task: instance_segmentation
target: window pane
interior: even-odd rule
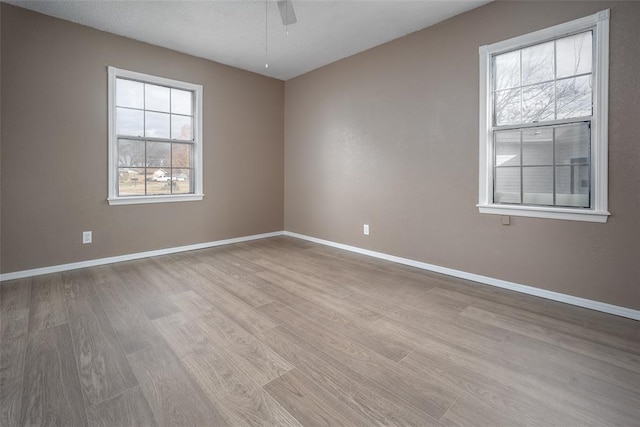
[[[164,138],[169,139],[170,135],[170,115],[168,114],[151,112],[145,112],[145,135],[149,137]]]
[[[591,75],[566,79],[557,81],[557,118],[559,119],[580,117],[592,115],[592,88]]]
[[[589,195],[590,187],[590,170],[589,166],[583,165],[578,165],[574,166],[556,166],[556,205],[562,206],[579,207],[590,207]]]
[[[579,74],[588,73],[592,72],[592,31],[587,32],[560,39],[556,41],[556,48],[557,78],[567,77]]]
[[[128,168],[119,168],[118,175],[118,196],[145,195],[145,168]]]
[[[579,123],[571,125],[556,127],[555,144],[555,160],[557,165],[590,164],[590,129],[588,123]]]
[[[192,117],[187,116],[171,115],[171,139],[189,140],[193,140],[192,129]]]
[[[120,139],[118,141],[118,167],[145,167],[145,141],[136,141]]]
[[[553,165],[553,128],[543,128],[541,129],[528,129],[523,131],[523,165]]]
[[[157,85],[145,84],[145,110],[151,110],[165,112],[169,112],[170,108],[170,89],[166,87],[158,86]]]
[[[522,84],[524,85],[554,80],[554,41],[545,43],[522,49]]]
[[[117,107],[116,110],[116,131],[117,135],[136,136],[143,136],[143,111],[139,110],[135,110]]]
[[[147,148],[146,159],[148,167],[154,167],[165,168],[164,174],[155,174],[158,175],[168,175],[168,170],[171,166],[171,160],[170,156],[171,148],[171,144],[162,142],[153,142],[149,141],[147,144]]]
[[[173,175],[172,192],[175,194],[183,194],[192,192],[191,185],[191,169],[175,169],[174,167],[172,177]]]
[[[175,89],[171,89],[171,112],[177,114],[192,115],[192,92],[188,91],[181,90]]]
[[[495,184],[494,203],[521,203],[520,194],[520,168],[516,167],[511,168],[495,168]]]
[[[168,173],[164,176],[158,176],[152,175],[150,179],[147,183],[147,195],[154,195],[171,194],[171,181]]]
[[[553,205],[553,167],[527,167],[523,169],[523,203],[527,204],[544,205]]]
[[[172,164],[174,168],[191,168],[191,156],[192,144],[186,144],[172,143]]]
[[[554,119],[554,88],[552,82],[523,87],[522,94],[523,109],[522,114],[522,122],[528,123],[537,122]]]
[[[143,97],[143,84],[141,83],[123,79],[116,79],[116,106],[142,109],[144,108]]]
[[[521,121],[520,106],[520,89],[499,91],[495,93],[494,111],[496,124],[501,125],[520,123]]]
[[[496,90],[511,88],[520,86],[520,51],[511,52],[494,56],[494,84]]]
[[[495,133],[495,144],[496,162],[495,166],[520,166],[520,131],[502,131]]]

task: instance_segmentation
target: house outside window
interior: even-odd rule
[[[607,156],[608,40],[609,10],[590,16],[501,42],[480,47],[480,177],[478,209],[482,213],[598,222],[606,222],[609,214],[607,210]]]
[[[202,86],[120,69],[108,66],[109,82],[109,182],[108,199],[109,205],[187,201],[203,199],[202,183]]]

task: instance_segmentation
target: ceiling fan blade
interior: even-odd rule
[[[297,19],[293,7],[291,0],[278,0],[277,2],[281,17],[283,25],[290,25],[296,23]]]

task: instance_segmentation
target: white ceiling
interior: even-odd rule
[[[289,79],[338,60],[424,28],[486,3],[490,0],[427,0],[411,1],[397,0],[373,1],[369,0],[335,1],[292,0],[298,22],[289,27],[289,37],[285,32],[275,0],[187,1],[57,1],[30,1],[11,0],[7,2],[32,10],[120,35],[283,80]],[[269,68],[265,68],[265,15],[267,19]]]

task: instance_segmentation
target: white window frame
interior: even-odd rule
[[[589,16],[500,42],[479,47],[480,71],[479,156],[479,202],[477,206],[480,213],[595,222],[605,223],[610,215],[608,211],[608,89],[609,47],[609,9]],[[495,55],[556,39],[579,32],[593,30],[594,53],[595,57],[593,73],[593,113],[591,125],[591,208],[574,208],[497,204],[493,203],[493,110],[491,58]]]
[[[203,199],[203,130],[202,119],[203,89],[201,85],[120,69],[108,66],[108,137],[109,141],[108,154],[108,205],[121,205],[154,203],[196,201]],[[184,194],[158,195],[130,196],[118,196],[117,190],[118,182],[118,136],[116,130],[116,78],[123,78],[190,91],[194,93],[194,111],[193,142],[194,146],[193,155],[194,193]]]

